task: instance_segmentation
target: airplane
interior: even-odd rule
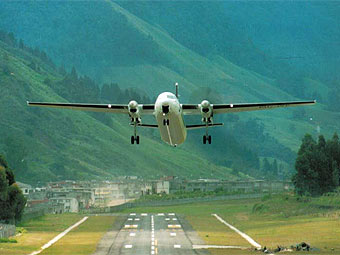
[[[140,144],[140,139],[137,133],[137,127],[154,128],[158,128],[160,132],[161,138],[165,143],[175,147],[185,142],[187,134],[187,130],[205,128],[205,133],[203,136],[203,144],[211,144],[212,139],[208,132],[209,127],[223,126],[223,123],[213,123],[213,117],[217,114],[239,112],[247,111],[264,110],[285,107],[311,105],[315,104],[317,100],[305,101],[273,102],[259,103],[223,104],[212,104],[207,99],[198,104],[182,104],[179,102],[178,89],[178,83],[175,83],[175,94],[168,92],[164,92],[159,95],[154,104],[140,104],[133,100],[126,104],[99,104],[77,103],[59,103],[37,102],[31,102],[27,101],[28,106],[32,106],[58,108],[63,108],[76,110],[113,113],[120,114],[125,114],[129,116],[131,121],[130,123],[134,128],[134,133],[131,137],[131,144]],[[185,125],[183,118],[184,115],[201,115],[203,124],[189,125]],[[141,121],[141,115],[154,115],[156,119],[157,124],[143,124]]]

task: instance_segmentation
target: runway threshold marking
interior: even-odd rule
[[[216,214],[211,214],[215,217],[221,222],[227,226],[231,229],[233,230],[245,239],[253,246],[257,248],[261,248],[261,245],[259,244],[246,234],[242,232],[222,219],[221,217]]]
[[[181,225],[177,224],[168,224],[168,228],[181,228]]]
[[[127,244],[126,246],[125,244],[125,248],[130,249],[133,247],[131,244]]]
[[[46,249],[58,241],[68,233],[72,230],[77,227],[88,219],[88,217],[85,217],[73,225],[68,228],[64,231],[55,237],[47,243],[40,248],[40,250],[32,252],[30,255],[35,255],[40,253],[45,249]]]
[[[133,229],[138,228],[138,225],[124,225],[124,228],[127,229]]]

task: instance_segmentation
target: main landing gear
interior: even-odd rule
[[[139,139],[140,141],[139,136],[131,136],[131,144],[134,144],[135,141],[137,145],[138,143],[139,145]]]
[[[203,138],[203,144],[206,144],[208,141],[208,144],[211,144],[211,136],[209,135],[204,135]]]
[[[211,144],[212,139],[210,135],[209,136],[208,131],[209,123],[211,123],[211,118],[205,118],[201,119],[205,122],[206,128],[206,133],[207,134],[203,135],[203,144],[206,144],[208,141],[208,144]]]
[[[134,127],[134,134],[135,135],[131,136],[131,144],[134,144],[136,141],[136,144],[139,144],[140,139],[138,135],[137,134],[137,124],[141,122],[140,121],[137,117],[136,119],[132,118],[131,121],[131,122]]]

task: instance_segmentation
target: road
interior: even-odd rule
[[[192,249],[192,244],[182,227],[181,220],[173,213],[147,214],[139,214],[131,213],[125,217],[119,230],[106,240],[107,244],[109,241],[111,246],[106,249],[99,250],[94,254],[99,255],[145,255],[162,254],[166,255],[179,254],[185,255],[198,254],[198,251]]]

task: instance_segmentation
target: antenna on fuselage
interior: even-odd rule
[[[178,96],[178,88],[179,86],[177,81],[175,84],[175,94],[178,99],[179,94]]]

